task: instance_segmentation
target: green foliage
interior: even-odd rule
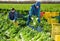
[[[36,30],[32,30],[33,29],[27,26],[24,26],[23,24],[25,24],[25,21],[23,20],[23,18],[18,19],[18,21],[21,24],[17,26],[15,24],[13,24],[13,22],[10,21],[7,16],[8,16],[8,14],[6,14],[6,15],[2,16],[2,14],[0,14],[1,18],[0,18],[0,22],[1,24],[0,24],[0,39],[1,41],[53,41],[53,39],[50,37],[50,32],[46,32],[47,29],[46,28],[47,27],[47,24],[45,23],[44,19],[42,19],[42,23],[41,24],[43,23],[45,23],[43,28],[44,28],[42,32],[37,32]],[[37,23],[36,25],[33,26],[36,26],[37,24],[40,25],[40,24],[38,24],[37,19],[36,18],[38,18],[35,16],[32,17],[33,19],[32,20],[35,20],[32,23],[34,23],[34,22]],[[23,25],[22,27],[21,25]],[[48,27],[49,28],[49,26]],[[33,25],[33,24],[32,24]],[[46,25],[45,25],[46,24]],[[46,30],[45,29],[46,29]],[[49,30],[48,31],[49,31]]]
[[[11,8],[15,8],[17,10],[30,10],[30,8],[32,4],[0,4],[0,8],[3,9],[9,9],[10,11]],[[60,4],[41,4],[40,8],[42,9],[40,11],[44,12],[48,11],[49,12],[59,12],[60,10]],[[3,12],[2,10],[1,12]]]
[[[41,11],[46,12],[59,12],[60,11],[59,7],[60,9],[60,4],[41,4]]]
[[[33,4],[0,4],[0,8],[3,9],[8,9],[15,8],[17,10],[29,10],[31,5]]]
[[[40,23],[38,23],[38,17],[36,16],[32,16],[31,19],[30,25],[36,27],[40,26]]]
[[[40,25],[41,25],[44,32],[51,32],[51,28],[52,28],[51,24],[48,24],[47,20],[43,17],[42,16],[41,21]]]
[[[0,14],[0,39],[1,41],[53,41],[53,39],[51,37],[50,31],[51,31],[51,25],[49,25],[45,20],[44,18],[41,19],[41,23],[38,23],[37,18],[36,16],[34,16],[32,18],[31,25],[37,27],[38,25],[42,27],[42,32],[39,32],[35,30],[32,30],[33,29],[27,26],[26,26],[26,21],[23,18],[20,18],[17,20],[19,22],[19,25],[17,26],[11,21],[8,18],[8,13],[7,14]],[[4,8],[8,9],[7,8],[10,9],[11,7],[10,6],[15,7],[17,11],[18,10],[18,7],[15,7],[17,4],[15,4],[15,6],[13,4],[8,7],[5,7],[6,6],[6,4],[3,4]],[[27,15],[25,14],[25,16],[24,17],[26,17]],[[28,7],[25,7],[29,9]],[[4,11],[1,11],[4,12]],[[1,4],[0,4],[1,5]],[[12,5],[13,5],[13,6]],[[24,5],[25,6],[25,5]],[[30,6],[29,6],[30,7]],[[3,7],[2,8],[3,8]],[[19,8],[20,8],[20,7]],[[24,10],[24,9],[23,10]],[[7,12],[8,12],[8,11]],[[36,24],[35,23],[36,23]],[[35,25],[34,25],[35,24]]]

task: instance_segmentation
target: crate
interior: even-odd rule
[[[45,12],[44,16],[45,18],[46,19],[57,16],[59,16],[59,12]]]
[[[47,21],[49,24],[58,23],[58,22],[59,21],[54,18],[48,18]]]
[[[51,17],[59,16],[59,12],[51,12]]]
[[[55,41],[60,41],[60,35],[55,35]]]
[[[44,16],[45,18],[46,19],[47,19],[51,17],[51,12],[45,12]]]
[[[56,36],[54,35],[60,35],[60,24],[58,23],[53,23],[52,25],[52,29],[51,36],[54,40]]]

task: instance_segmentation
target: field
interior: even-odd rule
[[[33,4],[0,4],[0,8],[5,9],[10,9],[14,7],[16,10],[28,10],[31,8],[29,7]],[[52,12],[57,11],[55,12],[59,11],[60,11],[60,4],[41,4],[40,9],[41,7],[41,11],[46,11],[44,12],[49,11],[54,11]],[[25,8],[26,8],[27,9],[25,9]]]
[[[42,24],[41,22],[42,25],[40,26],[44,26],[41,28],[43,29],[42,32],[39,32],[30,28],[31,27],[26,26],[26,21],[22,18],[20,18],[18,19],[19,25],[16,25],[16,23],[13,23],[13,22],[9,20],[7,16],[9,15],[7,14],[4,15],[0,14],[0,18],[1,16],[0,21],[0,40],[3,41],[53,41],[53,38],[52,40],[50,32],[51,30],[51,25],[48,25],[48,23],[44,21],[43,17],[41,20],[42,20]],[[48,29],[48,27],[49,27],[49,28]]]
[[[0,4],[0,40],[3,41],[53,41],[53,39],[51,37],[51,29],[52,31],[51,27],[52,29],[51,24],[49,24],[43,16],[41,19],[41,24],[38,24],[41,26],[42,30],[43,31],[39,32],[35,30],[32,29],[26,25],[27,17],[28,14],[27,14],[30,8],[30,6],[33,4]],[[46,11],[51,12],[59,12],[60,10],[59,6],[60,8],[60,4],[41,4],[41,12],[48,12]],[[19,14],[23,15],[23,17],[20,17],[19,15],[17,22],[18,23],[14,23],[8,19],[8,12],[9,12],[11,8],[15,8],[17,12],[18,10]],[[26,11],[27,11],[27,12],[26,13]],[[17,26],[17,24],[18,24],[18,25]]]
[[[8,9],[15,8],[17,10],[29,10],[29,9],[32,4],[0,4],[0,8]],[[2,6],[3,6],[3,7],[2,8]]]

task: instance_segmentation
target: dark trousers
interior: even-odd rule
[[[31,20],[32,14],[29,14],[28,18],[27,19],[27,24],[28,26]],[[40,24],[40,16],[36,15],[33,14],[33,15],[38,17],[38,21]]]

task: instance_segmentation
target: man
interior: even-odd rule
[[[31,28],[40,32],[41,31],[41,27],[37,26],[39,27],[35,28],[29,25],[29,24],[31,20],[31,18],[33,15],[38,17],[38,21],[37,19],[38,23],[40,23],[40,2],[36,2],[35,4],[31,6],[31,9],[30,9],[28,18],[27,25],[31,27]]]
[[[17,13],[13,7],[9,13],[9,19],[13,21],[14,23],[17,19]]]
[[[60,24],[60,12],[59,14],[59,17],[58,18]]]
[[[36,2],[35,4],[31,6],[31,9],[30,9],[28,18],[27,25],[29,25],[29,23],[31,20],[32,15],[37,16],[38,17],[38,21],[40,24],[40,2]]]
[[[60,23],[60,14],[59,12],[59,16],[56,16],[57,20],[58,18],[58,23]]]

